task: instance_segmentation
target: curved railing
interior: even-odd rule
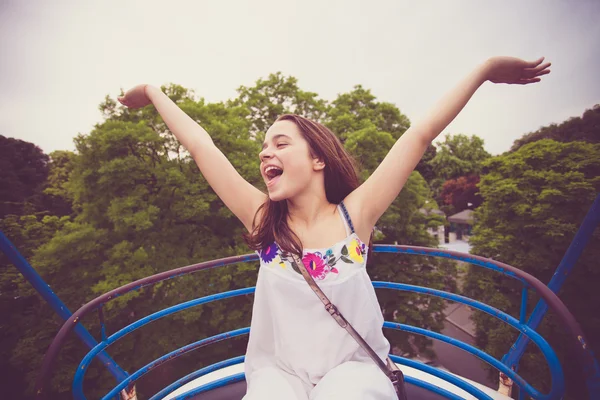
[[[399,283],[373,282],[374,287],[386,289],[422,293],[465,304],[494,316],[518,330],[536,344],[548,362],[553,385],[548,393],[540,393],[509,367],[481,350],[445,335],[408,325],[385,321],[384,327],[422,335],[448,343],[480,358],[508,376],[525,393],[535,399],[549,400],[562,398],[565,390],[562,368],[553,350],[543,338],[525,323],[527,291],[533,289],[553,310],[570,334],[574,351],[584,372],[594,365],[593,355],[586,345],[582,331],[572,315],[555,293],[534,277],[518,269],[502,263],[476,256],[446,250],[407,246],[389,245],[374,245],[374,251],[381,253],[398,253],[448,258],[462,261],[490,269],[523,282],[521,313],[519,320],[493,307],[463,296],[439,290]],[[44,356],[41,371],[36,382],[37,397],[43,397],[52,367],[67,336],[81,318],[96,309],[102,317],[102,307],[109,301],[128,292],[138,290],[165,280],[207,269],[238,263],[258,260],[258,255],[250,254],[206,262],[184,267],[147,277],[113,290],[89,302],[74,313],[61,328]],[[202,304],[227,298],[253,293],[255,288],[245,288],[192,300],[164,309],[134,322],[108,337],[103,336],[103,340],[90,350],[78,366],[73,383],[73,394],[76,399],[86,399],[83,390],[83,379],[88,366],[95,357],[116,341],[135,330],[159,318]],[[158,358],[120,381],[103,399],[110,399],[151,370],[170,360],[210,344],[229,338],[247,334],[250,328],[244,328],[200,340]],[[418,369],[445,380],[479,399],[492,400],[489,396],[476,387],[450,374],[425,364],[398,356],[391,356],[397,363]],[[194,379],[226,366],[243,362],[242,356],[203,368],[178,380],[153,396],[152,400],[161,398]],[[181,399],[244,379],[243,374],[237,374],[200,387],[176,398]],[[457,395],[422,380],[407,376],[406,382],[430,390],[450,399],[460,399]],[[101,327],[104,332],[104,322],[101,316]]]

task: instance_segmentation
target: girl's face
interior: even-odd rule
[[[262,150],[259,154],[261,174],[266,184],[270,199],[274,201],[279,201],[296,196],[309,186],[316,173],[324,168],[324,164],[311,156],[310,148],[302,133],[294,122],[287,120],[282,120],[274,123],[267,131]]]

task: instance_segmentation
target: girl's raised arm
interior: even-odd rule
[[[208,133],[197,123],[184,112],[165,94],[158,88],[148,85],[139,85],[131,89],[118,99],[124,105],[131,108],[140,108],[152,103],[156,108],[170,130],[190,153],[205,178],[216,193],[230,210],[235,214],[250,232],[252,226],[252,221],[259,206],[266,201],[266,195],[245,180],[235,169],[220,150],[216,147]]]
[[[427,147],[458,114],[463,108],[478,88],[487,80],[496,83],[519,84],[527,84],[541,81],[540,76],[549,73],[550,63],[542,64],[543,58],[530,62],[511,57],[493,57],[473,70],[467,77],[442,98],[439,102],[423,120],[410,127],[398,140],[372,175],[359,187],[346,197],[345,203],[355,216],[359,219],[363,232],[369,232],[381,216],[400,192],[403,186],[423,155]]]

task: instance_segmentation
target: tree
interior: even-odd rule
[[[248,113],[246,117],[249,121],[251,134],[265,133],[268,128],[280,115],[288,113],[298,114],[316,121],[321,121],[326,111],[326,101],[317,98],[316,93],[302,91],[297,84],[297,79],[293,77],[285,77],[279,72],[271,75],[265,80],[259,79],[253,87],[240,86],[237,98],[229,103],[233,106],[242,106]]]
[[[60,322],[53,312],[18,271],[8,260],[4,253],[0,253],[0,313],[3,317],[0,323],[0,385],[7,391],[3,394],[7,398],[24,398],[23,389],[35,380],[41,361],[41,357],[46,350]],[[36,248],[45,243],[68,221],[68,217],[59,218],[54,216],[27,215],[23,216],[9,215],[0,220],[0,230],[8,237],[26,259],[30,259]]]
[[[55,151],[50,154],[49,172],[44,191],[45,198],[44,207],[50,214],[62,216],[69,215],[73,212],[72,207],[73,200],[69,191],[68,186],[69,177],[73,169],[73,162],[76,157],[75,153],[68,151],[60,151]]]
[[[478,207],[483,200],[479,194],[479,190],[477,186],[480,180],[479,176],[475,175],[471,175],[467,176],[462,176],[455,179],[447,180],[443,185],[442,190],[440,195],[447,212],[447,214],[453,214],[469,208],[474,209]]]
[[[56,153],[54,169],[48,181],[47,190],[50,195],[72,201],[75,221],[65,223],[30,250],[31,262],[72,311],[102,293],[145,276],[198,262],[248,252],[241,236],[243,228],[224,206],[201,176],[193,161],[164,128],[163,121],[147,108],[133,111],[110,106],[111,101],[105,100],[104,105],[108,118],[88,135],[76,137],[77,154]],[[249,324],[251,301],[238,299],[200,307],[157,322],[151,329],[135,332],[111,350],[110,354],[126,369],[131,369],[135,363],[151,360],[169,351],[203,337]],[[134,314],[146,314],[182,301],[216,292],[254,285],[256,266],[251,264],[224,268],[202,274],[202,285],[197,284],[198,276],[179,279],[121,297],[104,307],[110,333],[130,322]],[[240,108],[194,101],[179,87],[171,87],[164,90],[176,99],[192,118],[203,121],[202,125],[211,132],[215,144],[223,149],[237,169],[255,185],[260,181],[258,159],[259,145],[249,135],[249,124]],[[18,339],[12,350],[11,364],[21,371],[31,386],[42,356],[60,324],[54,319],[51,324],[40,324]],[[65,349],[69,361],[63,363],[54,382],[54,396],[68,395],[75,357],[83,351],[82,345],[76,342]],[[172,379],[201,366],[213,358],[223,357],[230,349],[218,348],[195,358],[171,367]],[[111,381],[101,366],[93,365],[85,379],[96,398]],[[242,355],[245,348],[243,341],[237,340],[233,349]],[[93,332],[98,332],[98,324],[95,320],[86,325]],[[140,390],[142,394],[152,390],[151,382]],[[172,333],[164,337],[166,329]]]
[[[28,216],[5,219],[2,228],[11,238],[28,237],[27,242],[16,240],[38,271],[72,311],[102,293],[145,276],[199,262],[249,252],[242,238],[244,228],[224,205],[201,176],[193,160],[172,135],[153,107],[129,111],[107,96],[99,107],[106,118],[89,133],[75,137],[76,153],[52,152],[49,177],[41,185],[52,200],[48,205],[61,201],[63,206],[54,208],[55,216]],[[368,90],[357,89],[336,99],[335,111],[314,94],[299,90],[295,79],[275,74],[249,88],[241,87],[238,98],[225,103],[207,103],[182,86],[170,85],[161,89],[189,115],[201,124],[243,177],[256,186],[263,186],[259,170],[260,136],[281,112],[294,112],[346,129],[340,134],[349,150],[363,165],[362,179],[370,174],[409,125],[408,120],[394,105],[376,102]],[[251,299],[236,298],[206,305],[162,319],[128,335],[108,352],[124,369],[130,371],[174,349],[214,334],[250,325]],[[256,284],[256,264],[243,264],[198,273],[194,276],[168,281],[116,299],[103,307],[109,334],[144,315],[187,300]],[[420,211],[432,199],[426,182],[417,171],[410,178],[398,199],[380,220],[377,240],[423,245],[434,244],[425,228],[441,223],[435,217]],[[60,325],[57,318],[50,318],[32,328],[33,320],[51,312],[42,306],[28,317],[14,315],[19,327],[28,326],[26,334],[11,337],[2,353],[31,389],[37,368],[48,345]],[[453,264],[405,257],[378,255],[369,264],[373,279],[398,280],[440,288],[452,286]],[[411,294],[400,300],[398,294],[381,292],[386,318],[434,329],[441,328],[443,302]],[[244,339],[234,341],[231,348],[224,346],[208,349],[153,372],[137,386],[141,396],[153,393],[162,385],[205,365],[245,351],[246,343]],[[53,385],[52,397],[69,398],[72,372],[85,349],[75,340],[64,349]],[[92,364],[86,376],[86,394],[98,398],[112,381],[102,366]],[[427,352],[431,342],[419,337],[410,342],[400,333],[391,333],[392,342],[405,353]],[[12,290],[11,294],[23,296],[23,287],[13,283],[15,275],[2,274],[2,285]],[[84,324],[95,335],[99,330],[98,320],[92,316]],[[41,301],[30,292],[37,308]]]
[[[42,201],[42,187],[47,178],[49,157],[38,146],[18,139],[8,138],[0,135],[0,169],[1,173],[0,178],[0,218],[10,214],[21,215],[35,212],[39,208]]]
[[[524,145],[517,150],[491,159],[485,163],[480,188],[484,201],[476,212],[476,224],[470,241],[475,254],[496,259],[525,271],[548,283],[600,188],[600,145],[581,142],[561,143],[547,139]],[[600,316],[589,304],[600,304],[597,286],[599,275],[597,261],[600,256],[600,230],[596,231],[559,294],[562,300],[575,316],[588,338],[588,345],[597,352],[600,347]],[[467,295],[499,308],[514,316],[519,314],[521,286],[512,279],[471,268],[465,290]],[[579,368],[572,364],[565,332],[553,314],[549,312],[539,330],[557,352],[562,362],[570,394],[575,398],[585,398]],[[517,333],[491,317],[478,314],[475,319],[477,330],[477,343],[487,352],[498,358],[503,356],[517,337]],[[544,360],[537,353],[526,353],[518,372],[542,391],[550,389]],[[530,298],[530,311],[538,298]]]
[[[437,153],[436,147],[431,143],[427,148],[423,156],[417,165],[415,170],[421,174],[428,184],[434,180],[435,176],[435,172],[433,167],[430,162],[430,161],[434,159]]]
[[[431,160],[427,164],[432,170],[433,179],[428,181],[436,201],[446,214],[452,214],[466,209],[468,202],[478,204],[476,186],[468,188],[468,183],[476,180],[482,169],[483,162],[491,156],[483,147],[484,143],[482,139],[477,136],[470,137],[460,134],[446,136],[444,142],[439,143],[439,148]],[[456,195],[456,204],[452,204],[450,193],[456,190],[460,191]],[[448,233],[448,226],[445,226],[446,234]],[[442,194],[445,187],[446,193]]]
[[[516,140],[511,148],[511,152],[515,151],[526,144],[539,140],[546,139],[550,139],[561,142],[583,141],[591,143],[600,143],[600,104],[596,104],[593,108],[585,111],[581,117],[574,117],[567,120],[558,125],[554,124],[541,128],[534,132],[525,135],[521,138]]]
[[[179,150],[160,128],[162,121],[153,120],[127,121],[126,109],[117,120],[111,119],[100,125],[89,135],[77,137],[78,158],[69,183],[75,202],[81,209],[78,219],[84,229],[107,230],[110,240],[98,244],[98,258],[94,258],[97,269],[89,272],[96,280],[88,286],[95,296],[134,280],[163,271],[198,262],[247,252],[241,236],[243,228],[201,177],[193,160],[183,152],[173,153],[174,149]],[[151,360],[177,347],[220,332],[248,325],[251,303],[247,299],[240,298],[204,306],[160,321],[151,329],[135,333],[118,354],[127,360],[121,365],[127,369],[132,368],[132,360]],[[189,277],[137,292],[109,304],[107,315],[118,327],[128,323],[130,313],[145,314],[187,299],[253,285],[257,266],[250,264],[202,273],[203,285],[193,284],[199,277]],[[258,164],[259,145],[249,136],[249,125],[239,108],[184,99],[181,106],[192,118],[203,121],[202,125],[210,132],[215,144],[225,152],[238,171],[255,184],[260,180]],[[223,349],[218,353],[212,350],[173,369],[173,378],[196,369],[212,357],[224,356]],[[61,244],[43,250],[45,264],[55,269],[58,264],[76,266],[62,255]],[[242,354],[244,346],[242,341],[234,349]],[[91,244],[86,241],[75,247],[73,251]],[[164,335],[165,328],[172,332],[167,339]],[[140,348],[145,348],[143,354],[137,354]]]
[[[370,90],[366,90],[360,85],[356,85],[353,91],[339,95],[332,103],[331,108],[328,113],[325,123],[330,129],[338,135],[343,142],[347,139],[350,134],[369,128],[374,128],[379,131],[386,132],[394,139],[398,139],[410,126],[410,120],[404,115],[400,111],[394,104],[376,102],[376,97],[371,94]]]
[[[484,143],[482,139],[474,135],[470,137],[461,134],[455,135],[446,135],[444,142],[439,143],[439,148],[433,158],[429,163],[433,169],[435,175],[440,184],[449,179],[452,179],[472,174],[476,175],[480,173],[482,168],[482,162],[491,157],[490,154],[483,147]]]

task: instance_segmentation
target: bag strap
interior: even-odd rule
[[[300,272],[310,287],[324,305],[326,310],[342,328],[344,328],[369,356],[382,371],[390,380],[395,390],[399,400],[406,400],[407,398],[404,386],[404,377],[402,372],[388,356],[385,364],[374,351],[343,316],[334,304],[332,304],[328,298],[315,282],[304,264],[297,255],[288,253],[292,258],[297,270]],[[355,231],[352,221],[346,208],[342,200],[340,204],[344,217],[352,233],[356,232]]]
[[[398,380],[397,376],[379,357],[374,351],[343,316],[338,310],[336,306],[330,302],[328,298],[318,286],[302,262],[296,254],[291,254],[294,262],[308,284],[324,305],[327,312],[333,317],[336,322],[350,334],[372,359],[387,377],[391,379],[393,384]]]

